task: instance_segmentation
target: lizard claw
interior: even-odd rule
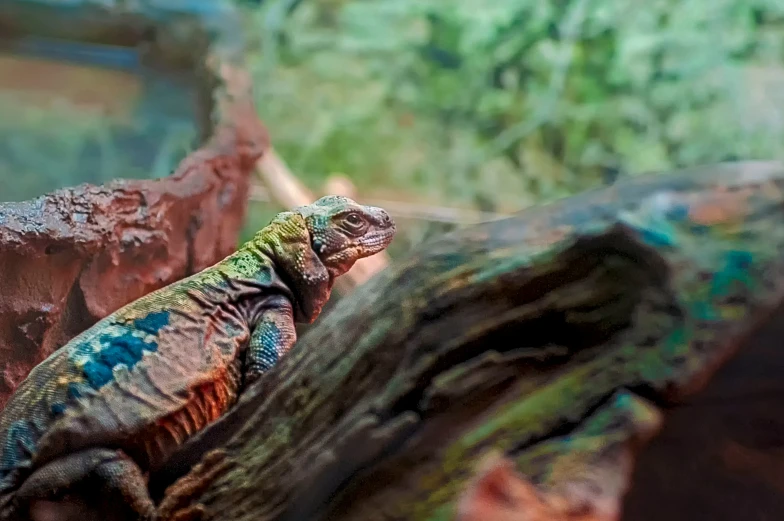
[[[244,385],[247,389],[247,386],[251,385],[255,382],[262,376],[263,372],[258,370],[249,369],[244,375]]]

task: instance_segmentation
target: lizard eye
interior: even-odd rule
[[[365,220],[362,216],[357,213],[350,213],[345,215],[343,219],[343,225],[344,229],[349,232],[356,235],[360,235],[365,232],[367,224]]]

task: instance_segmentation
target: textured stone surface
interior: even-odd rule
[[[0,204],[0,404],[4,405],[10,393],[33,366],[72,337],[126,303],[167,284],[209,266],[233,250],[244,218],[250,176],[256,162],[268,145],[268,138],[251,105],[238,103],[224,112],[227,117],[204,146],[184,159],[172,176],[159,180],[119,180],[103,186],[84,185],[54,192],[30,201]]]

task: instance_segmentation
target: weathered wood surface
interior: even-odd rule
[[[627,521],[688,521],[695,520],[728,521],[752,520],[759,521],[778,521],[784,517],[784,377],[784,351],[781,347],[784,336],[784,308],[780,308],[760,330],[745,342],[742,350],[713,376],[707,386],[687,402],[668,408],[662,431],[639,454],[632,480],[632,487],[625,499],[623,519]]]
[[[233,411],[194,439],[151,484],[156,492],[213,448],[205,462],[167,490],[163,519],[266,520],[455,520],[457,506],[474,484],[477,466],[489,454],[501,451],[525,479],[537,487],[536,501],[551,514],[536,519],[614,519],[629,484],[633,451],[659,429],[662,407],[694,392],[739,343],[781,300],[782,253],[784,249],[784,167],[777,163],[749,163],[643,179],[574,198],[503,220],[466,229],[425,246],[405,261],[398,262],[342,301],[301,339],[288,358],[247,391]],[[686,223],[671,230],[654,219],[649,202],[686,201]],[[535,507],[529,502],[502,519],[529,519],[521,511]]]

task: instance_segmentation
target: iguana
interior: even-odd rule
[[[355,261],[384,250],[394,237],[396,225],[384,209],[360,205],[346,197],[326,196],[312,204],[281,213],[236,252],[207,269],[151,293],[119,309],[67,343],[33,369],[12,396],[0,417],[0,519],[27,519],[36,502],[58,500],[84,486],[101,486],[99,496],[128,505],[136,518],[154,519],[156,509],[146,489],[145,470],[160,464],[183,441],[218,418],[235,402],[239,391],[276,364],[296,340],[294,322],[313,322],[328,299],[335,279],[350,269]]]

